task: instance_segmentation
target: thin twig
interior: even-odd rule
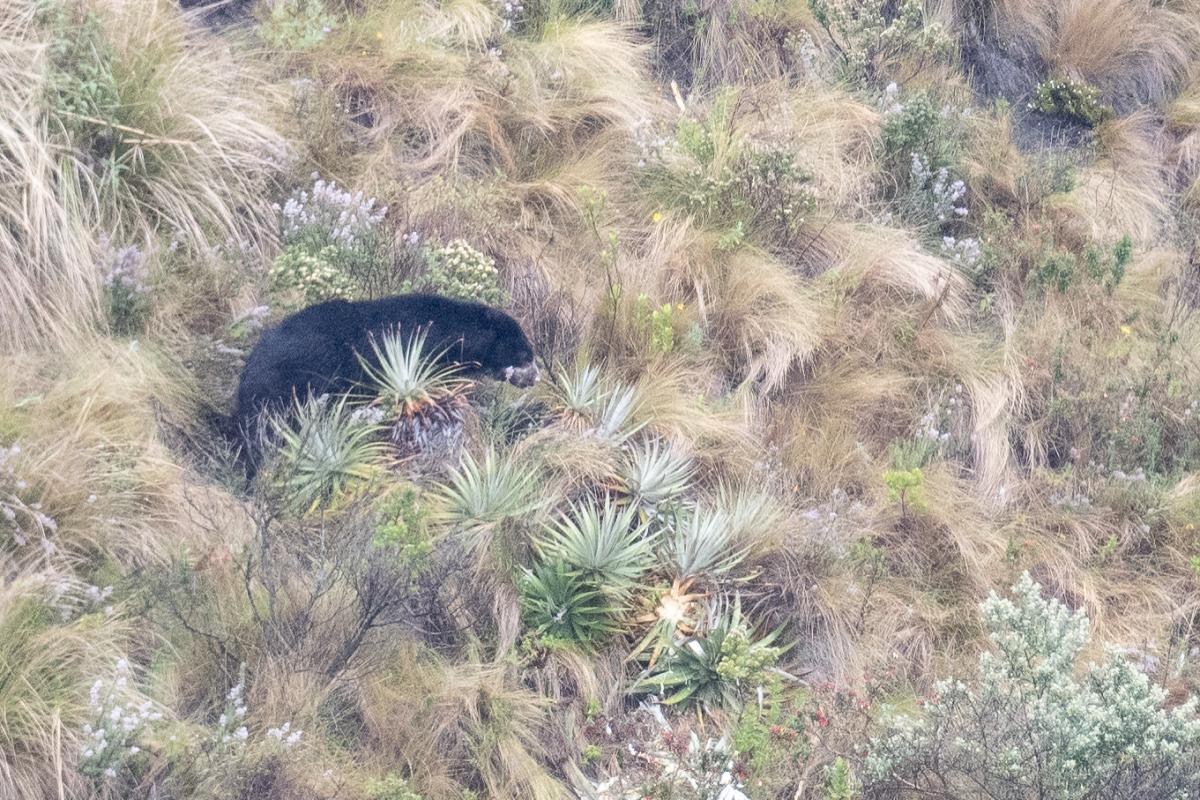
[[[153,135],[147,131],[90,116],[62,110],[60,113],[77,119],[141,137],[135,140],[125,139],[120,140],[126,144],[162,144],[186,147],[199,151],[198,145],[193,141],[167,138]]]

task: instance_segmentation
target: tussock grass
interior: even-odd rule
[[[83,38],[92,49],[67,55],[55,80],[65,81],[50,112],[50,132],[68,143],[62,178],[77,193],[88,221],[109,231],[114,238],[135,242],[148,241],[164,233],[204,253],[211,238],[253,248],[270,245],[275,222],[267,193],[270,179],[279,167],[287,148],[262,112],[273,104],[275,94],[252,65],[234,58],[226,47],[193,28],[172,3],[101,0],[69,6],[69,13],[96,15],[95,29],[86,22],[41,32],[41,37]],[[108,96],[102,105],[75,97],[77,75],[94,74]]]
[[[31,800],[60,796],[81,796],[87,791],[85,779],[74,770],[84,742],[83,724],[89,720],[88,692],[94,681],[115,678],[117,661],[124,657],[130,631],[126,623],[115,619],[98,619],[96,613],[78,617],[85,587],[68,573],[52,567],[39,567],[24,560],[10,563],[16,574],[5,575],[0,585],[0,729],[0,791],[15,800]],[[63,609],[72,618],[64,622]]]
[[[11,436],[23,447],[19,468],[24,480],[36,487],[46,512],[59,523],[52,543],[65,555],[102,554],[126,565],[161,563],[177,541],[176,509],[181,473],[149,421],[154,419],[156,403],[185,416],[193,406],[180,374],[163,358],[110,341],[60,355],[58,364],[39,366],[40,356],[10,357],[4,360],[5,372],[14,378],[0,394],[9,409],[24,400],[27,404],[19,411],[10,412]]]
[[[1184,75],[1200,41],[1200,25],[1197,21],[1195,4],[1156,5],[1146,0],[1127,2],[1120,0],[1066,0],[1055,8],[1053,14],[1054,31],[1043,50],[1043,56],[1051,66],[1070,77],[1097,85],[1118,99],[1157,103],[1167,100]]]
[[[45,68],[45,49],[33,35],[33,4],[19,0],[6,0],[0,7],[0,227],[0,263],[4,263],[4,278],[0,292],[0,348],[7,350],[36,344],[62,346],[72,342],[97,320],[100,275],[93,265],[93,249],[88,233],[61,182],[58,160],[41,119],[39,89]]]
[[[1127,233],[1139,244],[1151,244],[1160,229],[1167,209],[1166,187],[1162,167],[1161,143],[1149,114],[1137,114],[1105,124],[1098,132],[1100,159],[1080,173],[1079,184],[1065,199],[1068,206],[1079,214],[1092,237],[1102,241],[1112,241]]]

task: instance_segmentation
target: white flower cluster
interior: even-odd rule
[[[943,791],[981,790],[991,796],[1081,797],[1101,793],[1105,787],[1122,786],[1124,796],[1185,797],[1177,791],[1192,784],[1187,765],[1200,751],[1200,724],[1194,698],[1170,710],[1163,708],[1167,693],[1119,651],[1109,648],[1104,661],[1077,675],[1076,662],[1089,640],[1089,623],[1081,610],[1072,612],[1056,600],[1042,598],[1040,587],[1025,573],[1014,588],[1015,602],[992,595],[980,606],[993,650],[980,656],[978,679],[970,684],[956,680],[941,682],[923,715],[886,714],[881,734],[872,739],[866,765],[867,777],[881,787],[894,780],[905,782],[932,780]]]
[[[965,183],[961,180],[950,181],[948,170],[944,167],[940,168],[934,174],[929,166],[928,161],[923,155],[913,152],[910,170],[910,175],[914,187],[928,191],[931,210],[938,222],[945,222],[950,219],[965,217],[968,213],[968,208],[960,203],[966,193]]]
[[[214,738],[221,744],[243,745],[247,740],[249,735],[248,727],[243,723],[247,710],[243,696],[244,688],[244,678],[228,691],[226,699],[227,703],[226,710],[218,717],[217,730]]]
[[[885,89],[882,97],[880,101],[880,106],[885,115],[892,115],[901,113],[904,109],[904,105],[899,101],[900,93],[900,89],[895,82],[891,82]]]
[[[521,16],[524,12],[524,6],[522,0],[503,0],[499,3],[503,30],[506,32],[511,31],[519,23]]]
[[[965,432],[969,428],[970,414],[967,398],[962,384],[956,384],[944,401],[939,399],[928,412],[917,421],[916,439],[934,444],[944,457],[962,455],[969,447]]]
[[[505,299],[499,284],[499,274],[494,259],[461,240],[454,240],[448,244],[429,250],[429,269],[419,282],[419,288],[428,289],[444,296],[474,300],[492,305],[502,305]]]
[[[315,181],[310,191],[295,191],[282,207],[275,206],[282,216],[282,234],[285,245],[300,242],[317,246],[329,244],[351,249],[366,243],[386,214],[386,207],[376,208],[375,198],[366,198],[362,192],[352,192],[339,188],[334,181],[326,182],[314,172],[311,177]]]
[[[142,749],[138,744],[154,723],[162,720],[162,714],[156,710],[152,701],[141,696],[130,684],[132,673],[127,660],[121,659],[116,662],[114,676],[112,680],[98,679],[93,683],[89,695],[89,711],[95,722],[83,725],[84,738],[81,748],[78,769],[84,775],[98,779],[115,778],[128,759],[138,754]]]
[[[303,732],[300,730],[291,731],[290,722],[284,722],[281,726],[269,729],[266,734],[267,738],[276,742],[286,749],[292,748],[300,741]]]
[[[656,773],[669,782],[672,797],[681,796],[722,800],[749,800],[749,796],[743,791],[745,785],[733,774],[734,752],[726,737],[701,739],[693,730],[688,732],[686,749],[666,745],[666,738],[676,736],[657,703],[642,704],[641,711],[651,717],[664,741],[645,747],[629,741],[626,745],[630,753],[645,763],[654,765]],[[647,787],[632,787],[637,781],[621,774],[592,785],[590,795],[600,800],[639,800],[648,794]],[[659,788],[667,788],[660,783]]]
[[[942,240],[942,253],[954,263],[966,269],[972,269],[978,264],[982,257],[982,252],[978,239],[970,237],[958,239],[952,236],[944,236]]]

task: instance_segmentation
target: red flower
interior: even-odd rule
[[[820,727],[826,727],[829,721],[821,708],[816,709],[816,721]]]

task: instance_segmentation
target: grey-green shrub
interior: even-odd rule
[[[872,739],[864,766],[870,790],[897,797],[920,796],[923,787],[935,787],[946,796],[1013,798],[1155,797],[1160,798],[1192,798],[1200,780],[1200,726],[1194,698],[1169,711],[1163,707],[1167,693],[1117,651],[1109,650],[1104,660],[1077,671],[1079,657],[1090,639],[1089,622],[1081,611],[1072,612],[1057,600],[1042,598],[1040,587],[1025,573],[1014,587],[1015,601],[991,594],[981,607],[992,649],[979,657],[977,677],[970,681],[952,679],[940,682],[921,714],[885,712],[880,733]]]

